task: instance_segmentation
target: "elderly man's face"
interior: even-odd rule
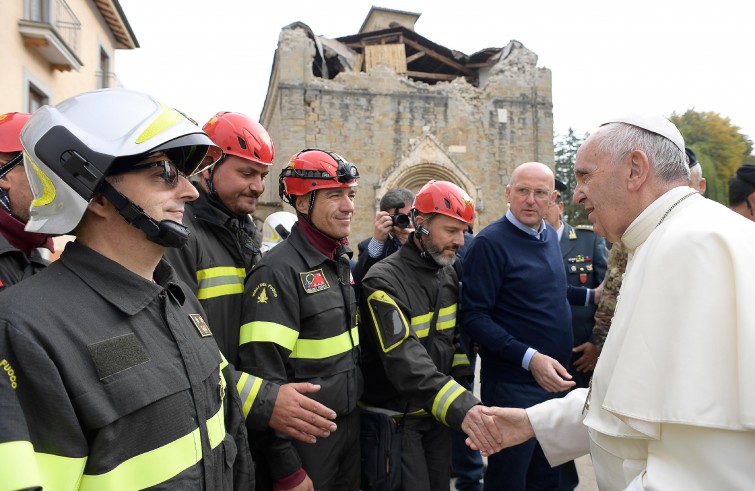
[[[588,215],[589,220],[594,224],[594,230],[597,234],[605,237],[612,242],[618,242],[631,221],[627,216],[625,204],[629,194],[626,186],[622,185],[624,174],[630,170],[625,162],[612,163],[610,154],[600,151],[597,145],[600,130],[589,138],[578,150],[574,167],[577,183],[574,194],[574,203],[583,205]]]

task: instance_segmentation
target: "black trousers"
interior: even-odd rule
[[[412,418],[408,417],[404,423],[402,443],[402,491],[450,491],[451,456],[451,430],[431,417]]]

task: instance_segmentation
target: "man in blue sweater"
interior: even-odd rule
[[[554,176],[550,168],[541,163],[529,162],[516,167],[505,191],[510,207],[505,216],[489,225],[478,234],[465,255],[463,278],[464,292],[462,303],[463,322],[468,333],[480,345],[482,401],[487,406],[527,407],[552,398],[574,386],[566,367],[571,356],[572,342],[571,312],[567,298],[565,273],[557,235],[553,228],[547,226],[544,220],[548,207],[555,201]],[[550,467],[535,439],[490,456],[484,482],[486,490],[558,489],[560,469]]]

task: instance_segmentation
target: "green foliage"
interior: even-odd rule
[[[582,205],[575,205],[572,201],[573,194],[576,184],[576,179],[574,173],[574,164],[576,157],[577,150],[589,135],[587,133],[580,137],[575,134],[573,129],[569,128],[566,135],[557,137],[555,142],[555,176],[567,185],[567,190],[562,193],[562,199],[564,203],[564,220],[572,225],[590,224]]]
[[[755,156],[752,155],[753,143],[747,136],[740,133],[740,128],[731,124],[730,119],[713,112],[696,112],[693,108],[680,115],[673,113],[669,118],[680,130],[687,146],[693,149],[702,166],[703,174],[707,181],[706,197],[724,204],[728,204],[728,183],[738,167],[746,163],[755,163]]]

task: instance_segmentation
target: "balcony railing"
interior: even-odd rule
[[[80,42],[81,23],[65,0],[25,0],[24,18],[19,21],[19,29],[27,45],[35,48],[52,64],[53,68],[63,70],[78,69],[82,66],[77,54]]]

